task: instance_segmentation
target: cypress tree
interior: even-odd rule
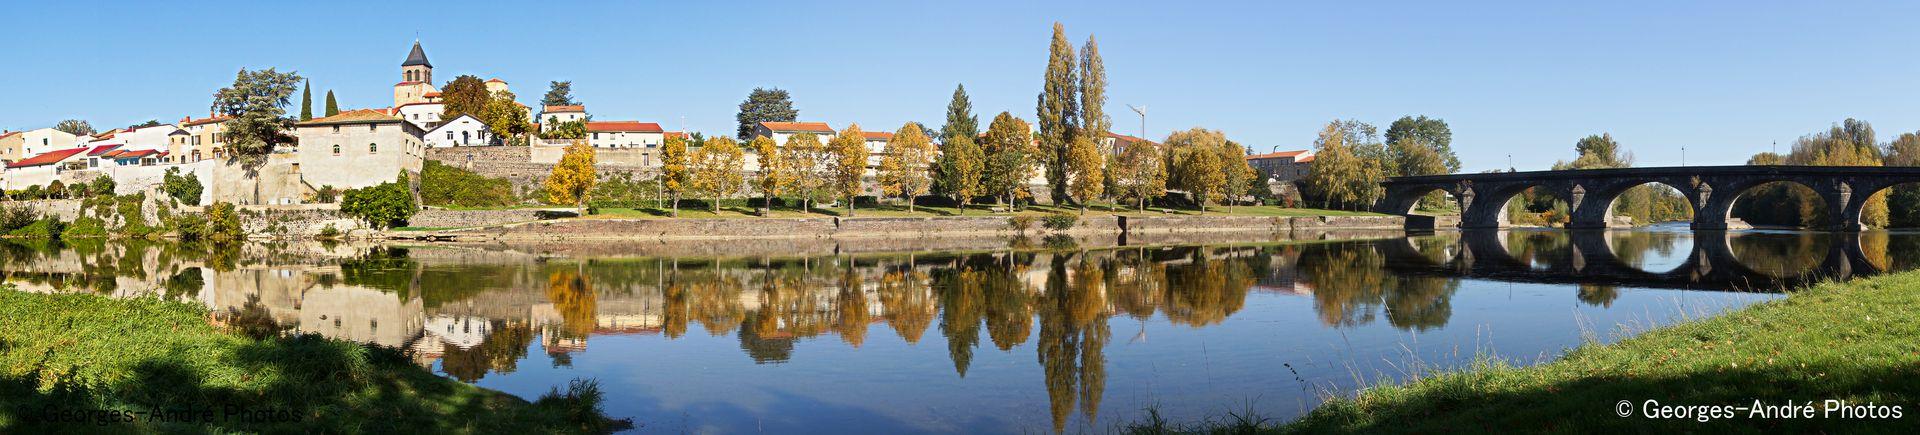
[[[306,80],[302,92],[300,120],[305,121],[313,119],[312,108],[311,87],[310,80]]]
[[[325,116],[332,116],[337,115],[340,111],[333,92],[329,90],[326,95],[325,108]]]
[[[1067,153],[1078,122],[1078,85],[1074,69],[1075,63],[1073,49],[1064,36],[1064,27],[1056,21],[1054,25],[1048,65],[1045,70],[1043,91],[1038,97],[1037,112],[1040,148],[1035,157],[1044,165],[1052,200],[1056,203],[1063,203],[1070,199],[1067,193]]]

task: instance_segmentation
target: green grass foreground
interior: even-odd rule
[[[1613,344],[1588,344],[1572,350],[1554,362],[1522,368],[1495,358],[1484,358],[1462,370],[1431,373],[1405,384],[1373,386],[1352,398],[1334,398],[1296,421],[1283,425],[1241,413],[1185,425],[1166,422],[1151,414],[1121,431],[1132,433],[1677,433],[1911,433],[1920,423],[1920,271],[1839,283],[1828,283],[1714,317],[1661,327]],[[1756,399],[1767,405],[1814,403],[1815,418],[1749,418],[1748,411],[1730,411],[1736,417],[1702,422],[1692,418],[1648,419],[1642,412],[1647,399],[1663,405],[1714,405],[1751,406]],[[1842,419],[1837,412],[1821,418],[1828,398],[1859,405],[1901,406],[1900,419]],[[1618,417],[1616,408],[1622,400],[1631,401],[1631,417]]]
[[[630,426],[627,422],[607,419],[599,412],[600,392],[591,381],[577,381],[564,393],[556,391],[534,403],[433,375],[394,350],[313,336],[252,338],[210,324],[203,307],[155,299],[118,299],[86,294],[36,295],[0,286],[0,433],[130,432],[405,433],[602,433]]]

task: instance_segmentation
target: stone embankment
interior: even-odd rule
[[[1057,234],[1092,236],[1152,237],[1158,235],[1220,232],[1285,234],[1322,233],[1332,230],[1403,230],[1404,220],[1397,216],[1243,217],[1236,216],[1099,216],[1080,217],[1069,229],[1046,229],[1041,218],[1023,220],[1005,216],[955,217],[918,217],[658,219],[561,219],[493,225],[446,225],[466,228],[437,231],[396,231],[387,233],[391,238],[465,241],[708,240],[822,238],[845,239],[877,238],[986,237]],[[415,221],[415,226],[428,226]]]

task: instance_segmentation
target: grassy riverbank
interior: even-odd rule
[[[1237,206],[1230,209],[1220,206],[1209,207],[1206,211],[1187,209],[1152,207],[1145,211],[1102,204],[1092,206],[1085,212],[1089,215],[1257,216],[1284,217],[1325,216],[1381,216],[1371,212],[1268,206]],[[958,216],[982,217],[995,216],[1043,216],[1055,214],[1080,214],[1077,207],[1034,205],[1015,210],[978,204],[969,206],[963,214],[959,208],[950,206],[919,206],[910,211],[904,206],[889,204],[871,207],[861,207],[854,210],[853,217],[935,217]],[[758,210],[742,206],[726,206],[715,212],[705,207],[679,209],[679,218],[759,218]],[[587,218],[665,218],[670,215],[670,210],[657,208],[602,208]],[[848,212],[845,208],[815,208],[809,213],[802,213],[796,209],[776,209],[768,217],[794,218],[845,217]]]
[[[1520,368],[1490,357],[1464,370],[1428,374],[1410,383],[1372,387],[1354,397],[1334,399],[1291,424],[1278,425],[1232,416],[1186,427],[1151,420],[1121,429],[1135,433],[1248,431],[1277,433],[1620,432],[1907,432],[1920,417],[1920,321],[1920,271],[1824,285],[1714,317],[1659,328],[1610,345],[1588,345],[1572,350],[1555,362]],[[1732,411],[1738,417],[1703,423],[1689,418],[1649,419],[1642,414],[1647,399],[1663,405],[1751,405],[1756,399],[1767,405],[1800,404],[1836,399],[1852,404],[1900,405],[1903,418],[1895,420],[1820,418],[1821,408],[1812,419],[1748,418],[1748,411]],[[1615,410],[1621,400],[1630,400],[1632,417],[1620,418]]]
[[[580,381],[566,393],[557,392],[534,403],[437,376],[407,360],[399,351],[312,336],[251,338],[236,331],[258,328],[259,322],[232,322],[249,327],[215,327],[197,305],[153,299],[117,299],[85,294],[59,295],[31,294],[0,287],[0,432],[89,431],[118,432],[300,432],[333,433],[388,432],[419,433],[602,433],[625,424],[600,415],[598,387]],[[147,421],[147,414],[123,414],[119,412],[168,412],[161,420],[191,418],[193,423]]]

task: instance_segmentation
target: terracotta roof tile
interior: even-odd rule
[[[342,112],[332,116],[297,123],[302,126],[313,125],[371,123],[399,122],[400,118],[388,114],[389,109],[359,109]]]
[[[658,123],[653,123],[633,121],[595,121],[586,123],[586,129],[590,132],[636,132],[659,133],[664,131]]]
[[[836,132],[827,124],[822,122],[762,122],[761,126],[765,127],[769,130],[775,132],[804,132],[832,134]]]
[[[122,145],[115,144],[113,145],[104,145],[93,147],[88,153],[89,156],[99,156],[114,151]]]
[[[1307,156],[1296,159],[1296,163],[1309,163],[1313,161],[1316,155],[1307,155]]]
[[[1310,152],[1307,150],[1295,150],[1293,151],[1285,151],[1251,155],[1244,157],[1248,160],[1291,157],[1295,157]]]
[[[862,133],[866,140],[889,140],[893,137],[893,132],[866,131]]]
[[[25,159],[7,165],[7,168],[16,168],[47,165],[58,163],[85,151],[89,148],[81,147],[68,149],[52,151],[44,153]]]
[[[196,119],[191,119],[189,116],[188,120],[182,122],[181,127],[201,125],[211,123],[224,122],[233,118],[229,116],[221,115],[206,118]]]
[[[549,105],[543,107],[543,113],[568,112],[584,112],[584,105],[565,105],[559,106]]]

